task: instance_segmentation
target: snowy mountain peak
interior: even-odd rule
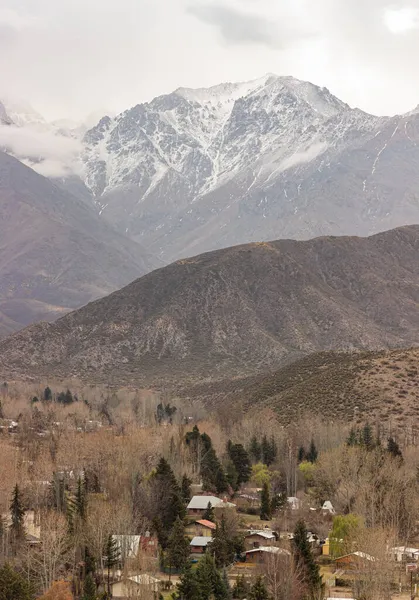
[[[45,120],[38,112],[34,110],[32,106],[23,100],[12,98],[9,96],[2,96],[1,101],[9,117],[15,125],[21,127],[38,125],[45,126],[48,124]]]

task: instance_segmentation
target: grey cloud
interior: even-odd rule
[[[254,14],[244,13],[233,8],[220,5],[200,5],[188,7],[187,11],[202,21],[218,28],[223,39],[229,43],[241,43],[239,44],[254,43],[262,44],[272,47],[277,48],[282,46],[284,41],[270,20]]]
[[[414,58],[419,54],[418,30],[407,30],[397,36],[386,27],[383,14],[386,9],[419,8],[419,0],[268,0],[117,0],[0,0],[0,94],[9,93],[28,101],[49,120],[65,117],[79,120],[101,105],[119,111],[179,87],[203,87],[226,81],[236,81],[256,78],[267,72],[297,76],[328,87],[345,101],[371,112],[390,113],[406,111],[419,103],[419,82]]]

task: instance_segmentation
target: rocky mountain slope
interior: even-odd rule
[[[419,391],[419,348],[342,353],[330,352],[315,353],[272,372],[236,379],[225,380],[213,383],[208,382],[179,391],[181,397],[203,402],[208,406],[219,407],[228,406],[230,410],[260,411],[266,408],[276,410],[284,424],[296,422],[303,417],[311,418],[315,415],[322,419],[335,419],[361,425],[367,421],[377,424],[389,433],[402,426],[404,435],[418,437],[419,431],[417,426]]]
[[[166,261],[240,243],[289,237],[304,240],[319,235],[366,235],[394,227],[419,222],[419,112],[390,118],[379,118],[349,107],[325,89],[293,78],[268,75],[256,81],[240,84],[224,84],[208,89],[194,90],[182,88],[145,104],[138,105],[114,118],[105,117],[85,135],[83,156],[84,182],[91,191],[100,214],[122,232],[148,246]]]
[[[305,241],[288,240],[239,246],[180,261],[148,274],[125,288],[68,315],[51,324],[34,325],[0,342],[0,367],[2,376],[25,374],[52,374],[56,377],[80,376],[86,379],[121,384],[166,385],[187,386],[199,381],[213,381],[266,372],[316,351],[384,348],[417,343],[419,330],[419,225],[394,230],[368,238],[328,237]]]
[[[61,190],[49,180],[41,176],[11,156],[0,151],[0,337],[40,319],[53,319],[92,300],[105,295],[149,271],[159,263],[154,258],[137,244],[119,235],[86,204]]]

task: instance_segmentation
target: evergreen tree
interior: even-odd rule
[[[110,581],[111,571],[119,562],[121,557],[120,554],[120,549],[118,544],[114,537],[110,534],[107,539],[104,550],[105,566],[107,570],[107,591],[110,597],[111,595],[111,586]]]
[[[364,427],[362,431],[361,439],[363,445],[368,451],[373,449],[374,447],[374,442],[372,429],[369,423],[367,423]]]
[[[225,596],[226,600],[232,600],[232,591],[228,576],[227,570],[224,567],[222,574],[222,580],[226,595]]]
[[[222,493],[228,490],[228,483],[222,466],[212,446],[206,451],[202,459],[201,466],[201,476],[204,489],[208,491],[215,491],[218,493]]]
[[[167,556],[170,567],[174,567],[177,571],[184,569],[189,559],[190,551],[190,542],[185,533],[185,526],[183,521],[178,517],[175,522],[168,541],[168,549]]]
[[[0,419],[4,419],[4,414],[2,402],[0,400]]]
[[[234,542],[230,537],[227,531],[225,517],[223,513],[219,522],[213,535],[213,539],[209,546],[209,552],[214,557],[217,568],[224,568],[230,565],[234,561],[235,551]]]
[[[221,494],[227,491],[228,491],[228,482],[223,468],[220,463],[220,465],[216,473],[215,482],[215,487],[217,494]]]
[[[84,521],[86,520],[87,510],[87,502],[86,483],[84,478],[79,477],[77,483],[77,488],[74,505],[76,514]]]
[[[242,444],[233,444],[229,440],[228,447],[228,453],[230,458],[234,465],[238,475],[237,480],[237,486],[240,487],[242,483],[246,483],[249,479],[251,474],[251,468],[250,459],[248,454]]]
[[[228,460],[225,464],[225,473],[227,481],[230,487],[235,491],[237,491],[239,487],[238,481],[239,477],[235,466],[232,460]]]
[[[303,520],[299,520],[296,525],[294,533],[293,545],[294,553],[294,558],[297,568],[301,569],[303,576],[303,580],[307,587],[311,598],[317,598],[322,588],[322,580],[320,575],[319,568],[315,561],[308,539],[306,526]]]
[[[261,505],[260,516],[261,520],[269,521],[272,517],[271,510],[271,502],[270,495],[269,486],[268,482],[264,482],[261,494]]]
[[[64,478],[58,473],[54,473],[49,489],[49,497],[48,502],[50,507],[54,508],[60,512],[64,513],[66,509],[65,485]]]
[[[262,576],[258,576],[255,582],[251,588],[249,595],[249,600],[269,600],[269,595],[265,584]]]
[[[239,575],[237,578],[232,590],[232,595],[235,600],[243,600],[249,597],[250,588],[244,575]]]
[[[249,452],[251,458],[254,463],[258,463],[261,461],[262,455],[262,450],[261,445],[258,441],[256,437],[257,436],[253,436],[250,443]]]
[[[216,600],[228,600],[228,592],[223,581],[222,577],[217,569],[214,558],[208,553],[206,553],[199,563],[196,572],[196,576],[199,583],[200,591],[200,600],[209,600],[213,598]]]
[[[49,386],[47,386],[44,391],[43,393],[43,397],[44,401],[52,401],[52,392]]]
[[[164,551],[167,547],[169,536],[172,529],[177,518],[183,519],[186,514],[185,506],[183,500],[180,487],[177,482],[169,463],[162,457],[159,462],[153,479],[153,483],[156,494],[156,518],[152,521],[158,537],[158,539]]]
[[[287,506],[287,495],[284,493],[279,493],[281,494],[276,494],[272,496],[271,501],[271,512],[272,514],[276,512],[276,511],[280,511]]]
[[[30,585],[27,581],[25,577],[22,576],[9,565],[5,564],[0,569],[0,600],[34,600],[34,595]]]
[[[358,433],[356,429],[352,427],[349,434],[346,444],[351,447],[356,446],[359,444],[359,438]]]
[[[209,501],[207,507],[205,510],[202,517],[205,521],[206,520],[213,522],[215,521],[215,513],[211,503]]]
[[[318,453],[318,452],[313,439],[312,438],[309,451],[307,454],[307,461],[314,463],[317,461]]]
[[[306,452],[304,447],[302,446],[300,446],[298,450],[298,456],[297,454],[298,463],[300,463],[306,460]]]
[[[192,567],[190,563],[188,563],[185,568],[183,572],[177,585],[177,589],[176,598],[179,600],[202,600],[200,585],[198,581],[197,576],[192,570]]]
[[[402,453],[398,444],[394,438],[393,437],[389,437],[387,446],[387,450],[393,457],[402,459],[403,457]]]
[[[261,445],[262,453],[262,459],[263,463],[269,466],[275,461],[277,454],[277,449],[275,441],[273,437],[269,441],[266,436],[264,434]]]
[[[82,600],[96,600],[97,598],[97,591],[96,584],[91,574],[89,573],[86,577],[84,581],[83,588],[83,593]]]
[[[25,512],[21,495],[18,485],[16,484],[13,491],[11,504],[10,505],[11,521],[10,530],[13,542],[17,542],[23,540],[25,536],[24,521]]]
[[[181,485],[181,494],[184,504],[188,504],[191,499],[192,496],[191,489],[192,480],[187,477],[187,475],[183,475]]]

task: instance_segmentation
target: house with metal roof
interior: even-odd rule
[[[212,540],[212,538],[205,536],[195,536],[190,543],[190,548],[191,554],[203,554],[206,550],[208,545]]]

